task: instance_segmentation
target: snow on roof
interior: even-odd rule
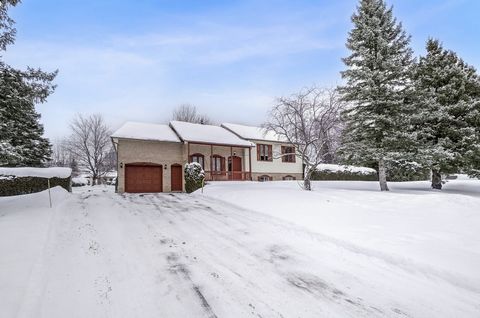
[[[167,125],[163,124],[157,124],[134,122],[127,122],[111,135],[111,137],[116,138],[138,139],[141,140],[150,140],[170,142],[180,142],[180,140],[173,130]]]
[[[364,174],[375,174],[376,170],[371,168],[365,167],[360,167],[347,165],[327,164],[320,164],[317,166],[317,170],[321,171],[342,172],[346,172]]]
[[[55,177],[62,178],[66,178],[70,177],[72,172],[71,168],[63,167],[36,168],[30,167],[20,167],[12,168],[6,167],[4,168],[0,168],[0,175],[8,176],[25,177],[36,177],[51,178]]]
[[[244,139],[251,140],[260,140],[278,142],[287,142],[286,140],[277,134],[273,131],[258,127],[237,124],[227,123],[223,123],[221,126],[231,131],[239,136]]]
[[[218,126],[197,124],[178,121],[171,121],[170,124],[172,128],[176,131],[183,140],[190,142],[194,142],[211,144],[226,145],[249,147],[253,146],[251,142],[242,139],[233,133],[222,127]]]

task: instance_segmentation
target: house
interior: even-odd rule
[[[133,122],[127,122],[111,136],[117,154],[118,192],[180,192],[184,190],[183,166],[189,162],[198,162],[204,169],[207,181],[248,180],[266,181],[271,180],[290,180],[302,177],[302,164],[294,154],[294,148],[286,142],[281,140],[271,133],[256,127],[245,126],[225,123],[220,126],[195,124],[177,121],[172,121],[168,124],[153,124]]]

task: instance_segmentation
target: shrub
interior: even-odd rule
[[[365,181],[377,181],[378,179],[377,172],[372,169],[363,167],[347,166],[338,165],[332,164],[320,164],[317,168],[313,173],[311,179],[314,180],[328,180]]]
[[[205,174],[200,164],[195,162],[191,163],[187,163],[185,166],[185,189],[187,193],[189,193],[193,192],[198,189],[201,188],[205,177]]]
[[[4,176],[0,176],[0,196],[11,196],[16,195],[27,194],[31,193],[38,192],[48,189],[48,179],[41,177],[26,177]],[[50,187],[60,186],[70,192],[71,190],[71,178],[62,178],[54,177],[50,179]]]

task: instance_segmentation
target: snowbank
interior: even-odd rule
[[[8,167],[4,168],[0,168],[0,176],[30,177],[52,178],[56,177],[57,178],[66,178],[70,177],[72,172],[71,168],[61,167],[37,168],[29,167],[25,167],[11,168]]]
[[[318,171],[339,172],[344,172],[362,174],[366,175],[369,174],[376,174],[376,170],[371,168],[365,167],[360,167],[347,165],[327,164],[320,164],[316,167]]]

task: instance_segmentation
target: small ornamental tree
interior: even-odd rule
[[[202,187],[203,181],[205,178],[205,173],[200,164],[196,162],[191,162],[193,163],[188,163],[185,165],[185,169],[184,173],[185,177],[185,189],[187,193],[189,193],[193,192]]]

